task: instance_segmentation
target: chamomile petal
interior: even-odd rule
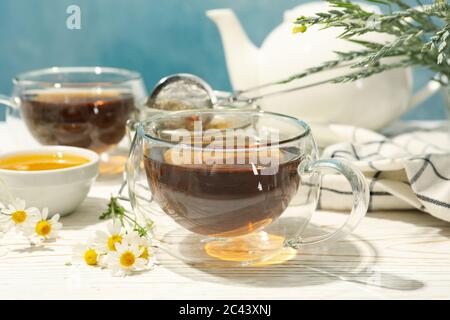
[[[129,231],[124,235],[124,239],[129,243],[136,242],[138,242],[140,238],[140,236],[137,231],[132,230],[130,231]]]
[[[101,252],[98,247],[94,240],[94,238],[90,238],[86,243],[80,243],[73,247],[73,252],[72,261],[78,264],[90,266],[104,266],[104,253]]]
[[[123,242],[117,245],[117,251],[108,253],[108,265],[109,267],[115,275],[120,274],[128,274],[134,271],[141,270],[145,268],[146,260],[139,257],[142,251],[137,244],[129,243],[127,241],[123,241]]]
[[[55,214],[55,216],[54,214],[50,220],[54,222],[55,223],[57,223],[59,221],[60,217],[60,216],[59,214]]]
[[[130,243],[137,245],[139,252],[139,257],[145,259],[146,261],[150,261],[149,260],[153,254],[153,250],[151,248],[151,242],[146,236],[142,236],[137,232],[133,230],[133,231],[128,232],[124,237],[127,242]]]
[[[38,218],[34,224],[34,234],[30,237],[33,238],[33,243],[40,239],[41,240],[53,238],[57,238],[58,232],[62,227],[62,223],[58,222],[59,216],[57,214],[55,219],[48,219],[48,208],[44,208],[39,214]]]
[[[120,253],[126,250],[127,244],[123,243],[116,243],[115,248],[116,246],[116,250],[119,254]]]
[[[100,241],[107,240],[108,238],[108,234],[101,230],[97,230],[95,234],[96,236],[96,240]]]
[[[136,268],[141,270],[145,268],[146,264],[147,261],[145,259],[141,258],[137,258],[135,264]]]
[[[61,222],[53,222],[54,229],[58,230],[62,229],[63,225]]]
[[[47,220],[48,218],[49,209],[46,207],[45,209],[44,207],[41,213],[41,219],[43,220]]]
[[[117,234],[121,232],[122,227],[120,223],[116,221],[112,221],[107,225],[107,229],[110,234]]]
[[[34,223],[36,216],[36,208],[27,208],[24,200],[18,198],[13,201],[13,203],[8,205],[8,208],[3,208],[2,211],[9,221],[4,222],[6,229],[10,230],[13,228],[22,233],[29,225]]]
[[[96,239],[98,243],[103,249],[106,252],[112,251],[116,251],[116,245],[121,243],[123,239],[124,234],[123,234],[121,226],[116,226],[118,225],[113,223],[109,223],[107,226],[108,233],[106,233],[102,231],[97,231],[96,234]]]

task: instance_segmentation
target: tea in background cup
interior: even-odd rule
[[[134,98],[131,92],[115,90],[79,90],[67,89],[66,91],[56,90],[32,90],[24,92],[21,96],[21,108],[23,118],[32,136],[40,143],[44,145],[65,145],[86,148],[101,153],[111,150],[124,138],[126,123],[135,108]]]
[[[126,132],[126,124],[138,105],[144,102],[147,94],[142,78],[139,73],[121,69],[97,67],[55,67],[47,69],[32,71],[18,75],[13,79],[14,87],[12,97],[0,97],[0,103],[8,105],[7,120],[12,130],[18,135],[22,134],[17,129],[24,122],[28,130],[36,141],[44,145],[62,145],[86,148],[101,154],[111,151],[122,140]],[[104,155],[102,159],[108,158]]]

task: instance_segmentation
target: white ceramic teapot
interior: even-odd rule
[[[305,34],[292,35],[293,20],[302,15],[309,16],[329,9],[327,2],[313,2],[299,6],[284,13],[284,22],[267,37],[259,49],[250,41],[233,11],[229,9],[218,9],[207,11],[207,16],[217,24],[222,38],[230,79],[234,90],[241,90],[284,79],[307,68],[316,66],[323,62],[337,58],[335,51],[347,51],[362,48],[349,41],[337,38],[341,30],[334,28],[319,30],[320,26],[311,26]],[[318,124],[326,124],[330,123],[347,124],[373,129],[379,129],[385,126],[427,98],[440,88],[437,82],[431,82],[412,98],[412,73],[410,69],[396,69],[351,83],[341,84],[329,84],[264,99],[260,102],[262,109],[286,114]],[[332,78],[351,72],[350,68],[346,68],[313,75],[286,85],[292,87]],[[388,41],[388,36],[380,33],[370,33],[370,40],[382,43]],[[360,4],[364,7],[375,12],[380,10],[376,7]]]

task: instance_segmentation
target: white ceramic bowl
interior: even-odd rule
[[[68,214],[75,210],[80,203],[85,199],[93,183],[98,175],[99,169],[99,158],[98,154],[92,151],[80,148],[61,146],[44,146],[27,149],[0,154],[0,158],[5,157],[23,154],[42,154],[59,152],[68,153],[80,156],[90,160],[88,163],[81,165],[68,168],[52,170],[32,171],[17,171],[0,169],[0,178],[7,186],[13,197],[17,197],[25,200],[28,207],[36,207],[40,209],[48,206],[50,216],[58,213],[63,216]]]

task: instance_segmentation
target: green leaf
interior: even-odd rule
[[[120,218],[121,217],[125,214],[125,208],[121,206],[118,202],[118,198],[111,196],[110,201],[107,206],[107,210],[102,213],[99,217],[99,219],[104,220],[116,217]]]

